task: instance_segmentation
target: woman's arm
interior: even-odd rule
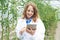
[[[26,27],[25,27],[21,29],[19,33],[22,35],[25,30],[26,32]]]
[[[37,36],[35,40],[44,40],[45,32],[45,27],[43,23],[40,19],[38,19],[37,24],[37,29],[35,37],[36,36]]]
[[[26,23],[22,22],[22,19],[18,19],[17,25],[15,29],[16,34],[19,39],[20,39],[22,35],[21,35],[24,31],[22,30],[26,30],[24,28],[25,24]],[[24,24],[24,25],[23,26],[23,24]],[[20,32],[21,32],[21,33],[20,34]]]

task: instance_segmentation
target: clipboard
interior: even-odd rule
[[[36,24],[28,24],[27,27],[27,29],[32,30],[30,29],[35,30],[36,30]]]

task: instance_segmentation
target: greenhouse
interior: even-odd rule
[[[48,40],[59,40],[57,36],[56,38],[58,39],[55,39],[56,32],[57,26],[58,24],[60,27],[60,1],[51,1],[37,0],[0,0],[0,40],[19,40],[16,35],[15,29],[17,24],[17,20],[21,17],[22,17],[23,11],[25,6],[29,1],[30,3],[30,1],[35,3],[38,9],[39,16],[43,22],[45,26],[46,31],[45,32],[45,38],[43,39]],[[59,35],[59,37],[60,37],[60,36]]]

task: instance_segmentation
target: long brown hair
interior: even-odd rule
[[[34,11],[34,14],[32,18],[35,23],[38,17],[38,12],[37,8],[35,4],[31,2],[28,2],[30,3],[26,3],[28,4],[26,5],[24,10],[23,13],[23,19],[26,18],[26,12],[29,6],[32,6]]]

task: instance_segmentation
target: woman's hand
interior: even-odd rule
[[[22,35],[24,31],[25,31],[30,34],[33,35],[34,35],[35,32],[36,31],[31,28],[28,29],[25,27],[21,29],[20,34]]]
[[[31,29],[33,28],[30,28],[26,29],[26,31],[27,32],[32,35],[34,35],[34,34],[36,30]]]
[[[31,34],[34,35],[36,30],[31,30]]]
[[[26,27],[25,27],[21,29],[20,34],[22,35],[25,30],[26,32]]]

